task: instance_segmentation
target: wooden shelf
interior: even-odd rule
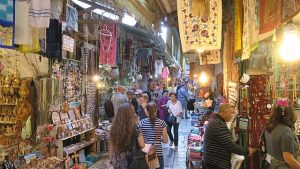
[[[95,143],[97,141],[95,140],[87,144],[82,147],[78,148],[75,150],[69,153],[64,153],[67,155],[73,154],[74,153],[87,147]]]
[[[0,106],[16,106],[18,104],[12,103],[7,103],[9,104],[4,103],[0,103]]]
[[[91,128],[82,132],[79,133],[72,136],[67,137],[59,139],[58,140],[62,141],[66,140],[70,138],[72,138],[85,133],[95,129],[94,127],[92,128]]]
[[[56,127],[60,127],[64,126],[75,123],[85,120],[88,120],[86,118],[82,118],[82,119],[71,122],[59,125]]]
[[[0,124],[7,125],[15,125],[17,123],[13,122],[0,122]]]

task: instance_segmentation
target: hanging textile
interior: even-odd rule
[[[163,79],[167,79],[169,76],[169,72],[170,74],[168,67],[165,67],[164,69],[163,67],[162,76]]]
[[[249,33],[249,17],[250,19],[249,13],[250,3],[249,5],[249,0],[243,0],[244,13],[243,28],[242,45],[243,47],[242,52],[242,56],[241,58],[242,60],[249,59],[250,55],[250,50]]]
[[[122,50],[121,45],[121,39],[119,38],[117,38],[117,63],[118,65],[121,64],[121,55],[122,51],[121,48]]]
[[[300,0],[282,0],[282,11],[281,18],[282,22],[285,22],[289,20],[293,17],[298,13],[300,12]]]
[[[164,67],[163,60],[159,59],[160,60],[155,60],[154,66],[155,68],[155,75],[156,77],[160,77],[162,73],[162,71]]]
[[[51,0],[50,3],[50,17],[51,19],[55,19],[59,20],[62,13],[63,5],[63,4],[62,0]]]
[[[28,44],[24,44],[19,46],[19,49],[21,53],[35,53],[40,52],[40,44],[39,40],[40,34],[40,30],[38,29],[39,28],[29,27],[29,36],[30,34],[29,42]]]
[[[66,16],[67,25],[68,27],[77,32],[78,32],[78,14],[77,10],[73,7],[69,5],[67,5],[67,18]]]
[[[260,0],[259,8],[260,10],[260,32],[258,33],[262,34],[273,30],[281,23],[281,0]]]
[[[1,0],[0,3],[0,47],[7,48],[12,48],[14,43],[14,29],[15,19],[14,15],[15,7],[15,0]]]
[[[209,0],[209,4],[207,0],[177,0],[177,6],[180,35],[183,52],[188,52],[186,51],[194,50],[200,48],[206,50],[212,50],[221,48],[221,41],[222,19],[222,0]],[[205,15],[204,12],[200,12],[196,9],[205,9],[205,11],[209,11],[206,16],[198,16],[201,15]]]
[[[49,27],[50,19],[50,0],[30,0],[29,17],[29,25],[33,27],[40,28],[47,28]]]
[[[100,64],[103,64],[116,65],[116,59],[117,45],[116,28],[117,30],[116,24],[112,23],[104,23],[100,25],[100,31],[99,29],[100,37],[100,50],[99,48],[100,56]]]
[[[251,50],[257,46],[259,30],[258,5],[258,1],[256,0],[247,0],[249,1],[248,6],[248,28],[248,34],[249,42]]]
[[[30,43],[30,39],[29,20],[28,16],[29,10],[29,3],[26,1],[16,1],[15,12],[15,30],[14,43],[17,44],[28,44]]]
[[[62,26],[58,19],[51,19],[50,22],[49,28],[46,29],[46,48],[42,48],[45,49],[46,49],[46,56],[52,58],[56,58],[61,59],[62,55]]]
[[[215,64],[219,64],[221,61],[221,57],[220,50],[213,50],[209,51],[206,51],[199,56],[200,64],[200,65]]]
[[[235,0],[234,3],[234,7],[235,17],[234,21],[235,21],[235,47],[234,49],[236,53],[242,49],[242,40],[243,22],[242,24],[243,18],[243,0]]]
[[[149,68],[150,64],[150,58],[151,60],[150,56],[152,56],[152,48],[138,48],[137,53],[136,51],[137,64],[138,70],[141,72],[145,72],[144,69],[145,71],[144,67],[145,67]],[[147,74],[149,71],[149,69],[147,69]]]

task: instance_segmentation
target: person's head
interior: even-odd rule
[[[230,122],[234,116],[235,115],[234,106],[230,105],[232,104],[226,103],[224,103],[220,105],[219,108],[218,113],[226,122]]]
[[[149,102],[149,98],[147,94],[143,93],[145,94],[142,94],[139,98],[139,102],[140,104],[147,103]]]
[[[279,124],[282,124],[287,126],[291,128],[291,129],[295,129],[295,123],[297,119],[295,114],[294,113],[293,108],[289,107],[275,106],[272,110],[270,118],[268,122],[267,123],[267,131],[272,132],[272,130],[276,128]]]
[[[148,98],[148,99],[147,103],[151,101],[152,97],[151,99],[151,95],[149,91],[145,91],[144,90],[143,95],[146,94],[147,94]]]
[[[118,88],[118,92],[122,94],[124,94],[126,90],[124,86],[119,86]]]
[[[130,100],[134,98],[134,96],[135,92],[133,90],[129,90],[125,93],[127,94],[127,98]]]
[[[166,97],[168,96],[168,90],[163,90],[162,95]]]
[[[157,117],[157,107],[155,103],[151,102],[149,103],[148,103],[146,107],[147,111],[146,114],[148,118],[149,118],[152,125],[156,124],[155,123],[155,121]]]
[[[119,107],[118,112],[114,118],[112,125],[110,129],[110,139],[112,144],[117,152],[122,152],[126,151],[131,150],[131,147],[132,135],[134,127],[132,127],[136,124],[137,120],[137,117],[135,113],[134,108],[128,103],[123,103],[125,104],[121,104],[120,109]]]
[[[177,96],[176,93],[170,93],[170,95],[169,96],[171,101],[176,101],[177,100]]]

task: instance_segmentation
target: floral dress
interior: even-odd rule
[[[112,158],[112,165],[114,168],[115,169],[127,169],[128,163],[127,158],[130,154],[132,152],[126,151],[128,152],[122,152],[120,153],[114,152]]]

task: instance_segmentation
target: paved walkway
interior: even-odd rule
[[[187,138],[191,128],[191,125],[190,120],[182,120],[179,126],[179,146],[177,150],[172,147],[169,146],[169,144],[163,144],[164,158],[164,160],[165,164],[164,169],[187,169],[186,164],[186,154]],[[108,158],[107,155],[103,156],[101,160],[92,166],[91,167],[90,169],[106,169],[106,166]]]

